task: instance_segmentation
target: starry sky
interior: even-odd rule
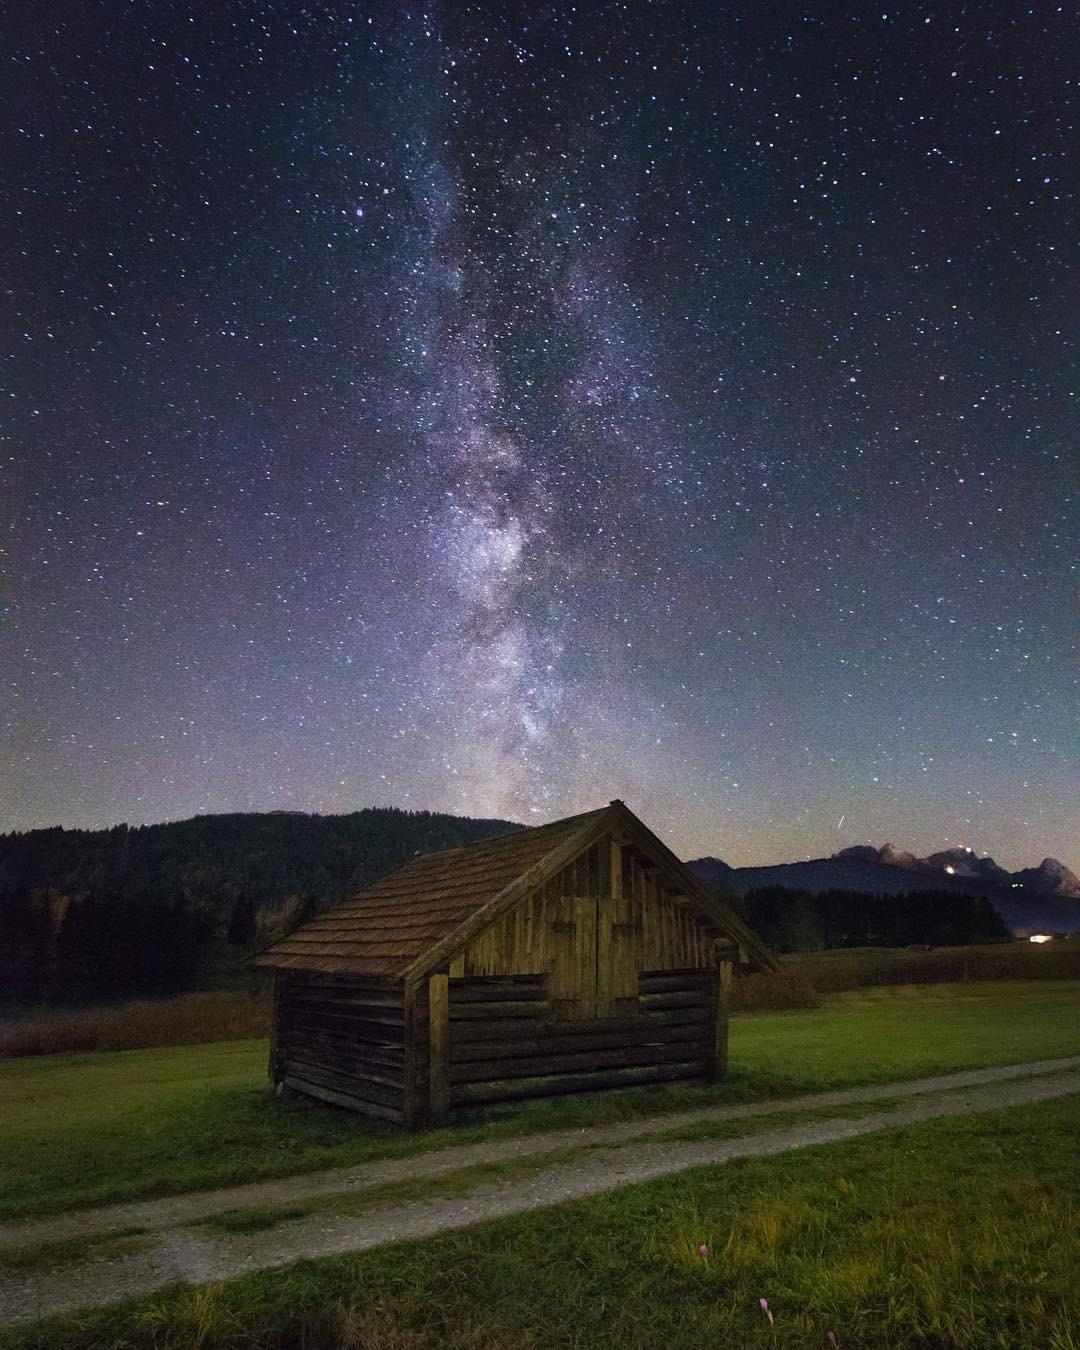
[[[1077,869],[1074,512],[1068,492],[1076,480],[1080,26],[1069,5],[788,3],[362,4],[24,1],[7,30],[3,60],[4,623],[1,829],[145,822],[229,810],[349,811],[377,803],[538,822],[622,797],[686,858],[710,852],[735,865],[783,862],[871,839],[925,852],[960,841],[1016,867],[1052,854]]]

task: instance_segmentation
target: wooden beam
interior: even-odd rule
[[[279,1051],[280,1039],[279,1022],[282,1010],[281,988],[284,977],[279,973],[274,973],[273,984],[270,1043],[268,1065],[268,1075],[277,1092],[281,1089],[281,1073],[279,1061]]]
[[[421,1105],[418,1100],[417,1092],[418,1067],[417,1063],[416,1030],[418,993],[414,988],[405,991],[405,1010],[402,1119],[406,1128],[413,1129],[417,1126],[421,1112]]]
[[[449,1021],[448,974],[436,973],[429,978],[428,985],[430,1062],[429,1067],[430,1123],[435,1126],[445,1124],[448,1117],[450,1101],[449,1076]]]
[[[730,1014],[730,994],[732,979],[733,963],[729,960],[719,962],[717,975],[714,1041],[711,1068],[711,1076],[714,1081],[722,1081],[727,1077],[729,1024]]]

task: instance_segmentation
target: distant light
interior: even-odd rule
[[[955,874],[955,868],[950,865],[946,865],[944,869],[946,873],[951,875]]]
[[[1029,936],[1029,942],[1037,944],[1044,944],[1049,942],[1052,940],[1052,936],[1047,934],[1037,934]]]

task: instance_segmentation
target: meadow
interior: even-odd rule
[[[312,1261],[193,1290],[179,1288],[0,1334],[0,1350],[357,1350],[651,1350],[699,1350],[703,1346],[956,1350],[1025,1347],[1074,1350],[1080,1345],[1080,1227],[1075,1223],[1080,1189],[1074,1142],[1080,1115],[1075,1098],[970,1117],[935,1121],[775,1157],[698,1170],[559,1206],[362,1254]]]
[[[47,1055],[0,1062],[0,1215],[6,1217],[217,1186],[437,1148],[446,1144],[612,1120],[690,1107],[887,1081],[1025,1060],[1080,1054],[1080,982],[1020,981],[876,987],[832,996],[816,1009],[738,1014],[731,1023],[731,1075],[725,1084],[687,1083],[555,1099],[484,1113],[445,1129],[410,1135],[295,1096],[270,1097],[265,1079],[266,1041],[254,1039],[129,1051]]]
[[[1024,942],[921,950],[877,948],[849,949],[784,957],[779,972],[736,979],[732,993],[733,1012],[817,1007],[825,997],[840,992],[885,985],[1041,979],[1080,979],[1080,935],[1041,948]],[[271,1005],[265,978],[252,973],[253,987],[247,990],[210,990],[161,999],[144,999],[112,1005],[92,1005],[70,1010],[45,1009],[0,1019],[0,1059],[75,1051],[118,1050],[230,1040],[269,1035]]]

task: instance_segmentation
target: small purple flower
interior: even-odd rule
[[[707,1256],[709,1253],[709,1248],[707,1243],[700,1244],[698,1249],[699,1253],[703,1256]]]
[[[770,1325],[774,1324],[773,1315],[769,1308],[768,1302],[766,1298],[763,1297],[759,1299],[759,1304],[762,1310],[768,1318]]]
[[[838,1338],[834,1330],[829,1330],[826,1334],[827,1339],[834,1348],[839,1346]]]

